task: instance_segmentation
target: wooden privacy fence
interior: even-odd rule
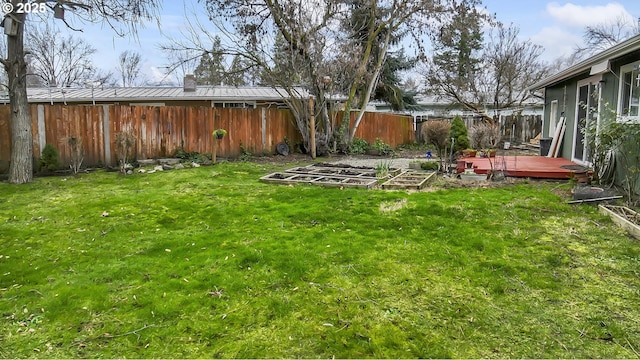
[[[499,121],[502,141],[510,141],[518,143],[527,143],[533,138],[540,134],[542,127],[542,117],[539,115],[501,115]],[[480,118],[468,117],[462,118],[469,130],[473,125],[483,121]],[[416,139],[419,141],[423,141],[421,133],[421,127],[425,122],[416,123]],[[431,120],[443,120],[450,121],[450,118],[435,119],[435,118]]]
[[[371,112],[367,112],[356,130],[355,137],[365,139],[369,144],[373,144],[377,138],[394,147],[399,145],[413,143],[415,140],[412,116],[387,113]],[[357,114],[356,110],[350,113],[351,125],[356,120]],[[337,123],[339,125],[343,116],[343,112],[338,112],[336,116],[338,120]]]
[[[239,108],[216,108],[201,106],[161,106],[97,105],[93,106],[79,105],[64,105],[32,104],[31,109],[34,155],[36,159],[40,158],[42,150],[46,144],[51,144],[58,148],[63,165],[69,163],[71,149],[63,142],[66,137],[73,136],[82,137],[84,149],[84,166],[117,165],[115,134],[127,130],[136,136],[135,155],[137,159],[172,157],[175,150],[181,148],[188,152],[211,153],[213,145],[212,131],[219,128],[227,129],[228,133],[218,144],[217,156],[233,158],[242,154],[241,146],[255,154],[274,154],[277,144],[287,138],[293,144],[302,140],[290,110],[270,108],[243,109]],[[378,137],[393,146],[413,141],[411,117],[379,113],[367,113],[355,135],[372,143]],[[11,147],[10,113],[8,105],[1,105],[0,110],[0,171],[8,171]]]

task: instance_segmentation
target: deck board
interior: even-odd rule
[[[457,172],[460,173],[464,171],[466,162],[472,162],[476,173],[481,174],[487,174],[492,168],[496,171],[502,171],[506,176],[513,177],[526,177],[548,179],[569,179],[579,174],[584,174],[589,170],[578,164],[563,158],[550,158],[539,156],[498,156],[494,158],[482,158],[478,157],[470,158],[459,158],[457,164]]]

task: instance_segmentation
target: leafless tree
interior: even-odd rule
[[[407,36],[413,36],[418,51],[423,51],[424,34],[438,24],[437,17],[449,9],[445,6],[448,0],[366,0],[355,2],[336,0],[287,0],[283,1],[263,0],[207,0],[206,4],[209,15],[218,33],[223,38],[224,54],[241,57],[248,67],[259,68],[263,83],[279,88],[288,93],[288,104],[293,113],[306,147],[310,144],[309,119],[313,116],[318,119],[317,145],[326,145],[333,135],[332,117],[327,114],[326,97],[333,87],[343,85],[346,93],[344,122],[347,126],[343,135],[347,142],[352,139],[363,117],[367,103],[378,80],[387,54],[394,43]],[[164,45],[166,49],[207,52],[212,42],[211,29],[195,23],[189,33]],[[346,31],[339,25],[350,20],[354,11],[360,11],[367,8],[367,20]],[[310,109],[301,87],[316,99],[314,108]],[[277,41],[282,41],[281,52],[274,53],[274,46]],[[351,121],[349,116],[352,109],[358,109],[356,119]]]
[[[431,67],[426,69],[426,79],[432,93],[453,103],[460,104],[468,110],[490,121],[494,120],[500,111],[507,108],[520,107],[534,95],[525,90],[527,86],[540,80],[549,73],[549,66],[540,59],[542,48],[528,40],[523,41],[518,38],[519,31],[517,27],[498,24],[486,36],[477,68],[471,76],[465,77],[465,81],[460,81],[459,76],[453,72],[441,71],[430,63]]]
[[[127,50],[120,53],[118,60],[117,69],[120,75],[121,86],[128,87],[139,85],[139,83],[144,83],[144,81],[141,77],[141,69],[143,60],[141,54],[135,51]]]
[[[7,35],[7,54],[0,62],[5,68],[8,74],[8,84],[11,112],[11,137],[12,141],[10,166],[9,171],[9,182],[19,184],[31,182],[33,178],[33,135],[31,129],[31,119],[26,90],[27,68],[25,45],[25,38],[30,38],[29,33],[25,26],[27,19],[26,12],[13,11],[5,16],[4,24]],[[63,0],[34,2],[30,0],[0,0],[0,5],[10,4],[14,10],[22,8],[27,4],[37,3],[45,6],[38,5],[38,10],[46,10],[40,14],[44,17],[54,12],[67,26],[71,27],[65,18],[75,16],[81,21],[87,22],[102,23],[109,27],[119,36],[125,36],[134,33],[141,23],[158,18],[156,11],[160,5],[160,0],[131,0],[127,1],[113,0]]]
[[[640,24],[627,17],[618,16],[613,20],[598,24],[586,27],[584,31],[583,38],[584,45],[575,47],[573,56],[578,61],[598,52],[605,50],[613,46],[622,41],[640,33]]]
[[[162,68],[165,70],[165,79],[160,82],[162,83],[166,82],[166,79],[172,78],[172,83],[183,84],[184,78],[187,74],[194,74],[203,52],[194,49],[180,50],[162,45],[161,48],[166,55],[168,61],[167,65]]]
[[[34,26],[33,29],[29,29],[31,34],[28,46],[29,58],[33,73],[43,79],[45,84],[52,87],[61,87],[82,86],[94,77],[95,69],[91,57],[97,50],[83,39],[72,35],[63,36],[60,31],[45,23],[45,26]]]

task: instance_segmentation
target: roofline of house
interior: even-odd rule
[[[27,100],[30,103],[50,103],[52,100],[54,103],[69,102],[75,103],[88,102],[112,103],[117,102],[131,102],[135,103],[140,102],[146,102],[150,103],[157,102],[184,101],[203,101],[219,103],[220,102],[256,102],[260,103],[265,102],[283,102],[288,99],[282,97],[276,98],[256,97],[234,98],[222,98],[200,97],[133,97],[129,98],[99,97],[79,97],[57,98],[33,97]],[[6,103],[10,100],[6,99]]]
[[[252,102],[261,103],[284,102],[290,98],[288,93],[282,88],[248,86],[250,87],[240,87],[240,89],[269,89],[275,91],[276,94],[257,95],[253,94],[230,95],[226,94],[221,95],[199,94],[182,93],[181,96],[173,96],[165,94],[151,95],[141,95],[131,96],[115,95],[120,90],[129,90],[132,88],[114,88],[96,89],[97,94],[93,95],[85,94],[78,96],[76,91],[85,91],[91,88],[72,88],[68,89],[54,88],[34,88],[28,89],[28,103],[47,103],[52,102],[56,103],[69,102],[75,103],[94,102],[106,103],[123,102],[150,102],[185,101],[228,102]],[[137,89],[149,89],[151,90],[160,88],[173,89],[182,88],[180,87],[137,87]],[[110,91],[114,91],[114,95],[106,96],[103,95],[105,90]],[[0,102],[9,102],[8,98],[4,99],[0,99]],[[305,94],[301,93],[301,98],[306,98]],[[32,92],[29,90],[36,90]]]
[[[591,67],[604,61],[612,60],[637,50],[640,50],[640,34],[628,39],[581,62],[542,80],[527,88],[530,91],[534,91],[553,85],[566,79],[591,70]]]

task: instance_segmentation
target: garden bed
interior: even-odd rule
[[[382,184],[382,189],[410,189],[419,190],[425,187],[428,182],[435,177],[436,173],[434,172],[426,173],[422,173],[416,172],[408,171],[398,175],[394,177]]]
[[[377,184],[378,178],[376,168],[354,166],[342,164],[316,163],[311,165],[302,167],[296,167],[288,169],[284,172],[277,172],[264,176],[260,180],[266,182],[272,182],[284,184],[291,184],[302,183],[332,187],[349,187],[372,188]],[[387,177],[393,177],[399,173],[400,169],[389,169]]]
[[[633,210],[623,206],[607,205],[599,205],[600,212],[609,216],[612,220],[615,223],[627,231],[629,234],[638,239],[640,239],[640,214],[639,214]]]

